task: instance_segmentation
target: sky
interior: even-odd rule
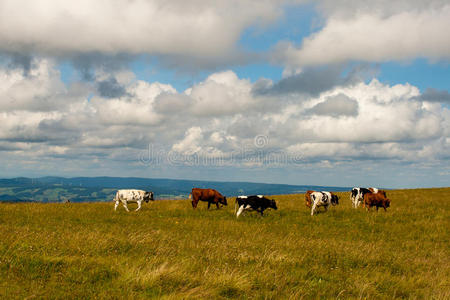
[[[78,0],[0,0],[0,177],[79,176],[111,176],[259,182],[333,186],[370,186],[397,188],[450,186],[450,34],[450,0],[276,0],[190,0]]]

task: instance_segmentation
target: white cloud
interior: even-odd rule
[[[174,144],[172,148],[175,151],[184,153],[188,155],[193,154],[202,150],[200,143],[203,142],[203,130],[199,127],[192,127],[187,130],[184,139],[179,142]]]
[[[323,102],[317,104],[309,111],[315,114],[322,115],[328,115],[337,117],[342,116],[356,116],[358,112],[358,102],[355,100],[350,98],[343,94],[340,94],[333,97],[329,97]]]
[[[66,88],[60,80],[60,76],[59,71],[55,70],[55,66],[48,60],[40,60],[36,65],[28,74],[24,74],[23,70],[19,69],[14,69],[8,70],[4,69],[0,69],[0,97],[2,100],[0,103],[0,110],[4,111],[21,110],[46,111],[52,110],[56,107],[61,107],[68,104],[73,101],[68,95]]]
[[[316,2],[320,12],[326,16],[331,16],[333,15],[343,17],[350,17],[361,13],[370,12],[379,14],[383,16],[389,16],[400,12],[421,11],[429,9],[439,9],[448,4],[448,0],[429,0],[425,1],[421,0],[397,0],[393,1],[389,0],[320,0]]]
[[[290,69],[313,65],[319,65],[352,61],[382,62],[395,60],[400,61],[411,60],[417,58],[427,58],[432,61],[450,59],[450,37],[443,28],[450,28],[450,4],[444,4],[427,7],[421,10],[415,9],[392,11],[382,9],[370,11],[366,9],[357,10],[349,15],[336,8],[326,20],[324,27],[317,32],[304,39],[298,48],[291,43],[283,43],[278,45],[275,52],[276,58]]]
[[[239,79],[233,71],[226,71],[224,72],[216,73],[211,75],[203,82],[194,86],[185,93],[193,99],[193,106],[191,110],[194,115],[203,116],[230,115],[248,110],[251,106],[255,104],[255,99],[251,97],[252,84],[247,80]]]
[[[163,93],[176,93],[175,89],[169,85],[154,83],[150,84],[143,81],[138,81],[127,87],[127,95],[120,98],[112,99],[107,99],[100,97],[95,97],[90,100],[96,112],[98,117],[104,124],[154,125],[161,121],[159,115],[154,111],[153,104],[156,97]]]
[[[279,1],[266,0],[262,1],[251,0],[241,1],[216,1],[200,0],[188,1],[138,0],[134,1],[122,0],[100,0],[96,1],[82,0],[75,2],[68,0],[37,0],[32,2],[24,0],[5,0],[0,3],[0,50],[17,53],[37,53],[48,55],[70,56],[79,53],[102,53],[112,55],[123,53],[136,54],[170,55],[211,60],[225,59],[237,51],[235,45],[244,29],[248,26],[258,24],[263,25],[274,21],[282,12]]]
[[[275,95],[256,95],[252,92],[257,84],[241,78],[231,71],[219,72],[196,84],[183,93],[177,92],[172,86],[155,82],[151,83],[135,79],[131,74],[117,73],[118,81],[126,93],[116,98],[102,97],[93,89],[65,87],[54,73],[54,66],[46,60],[35,60],[36,70],[30,70],[30,76],[24,76],[14,71],[0,70],[4,80],[1,89],[2,100],[13,92],[16,85],[27,86],[29,90],[21,96],[21,105],[9,106],[0,113],[0,150],[14,161],[22,159],[34,164],[40,160],[83,161],[80,166],[97,159],[97,164],[139,164],[140,152],[151,144],[167,152],[171,150],[183,155],[204,155],[229,159],[234,158],[232,164],[236,166],[264,166],[265,162],[254,158],[268,158],[275,154],[277,164],[282,154],[301,158],[305,164],[335,164],[342,161],[391,160],[407,162],[429,161],[433,162],[448,158],[450,128],[450,113],[441,103],[422,101],[418,88],[408,84],[389,86],[375,79],[368,83],[360,82],[345,86],[336,86],[315,96],[292,93]],[[53,101],[51,105],[39,110],[41,98],[36,98],[36,93]],[[255,138],[258,134],[266,137],[262,147],[255,146]],[[110,73],[108,78],[115,78],[116,74]],[[58,98],[51,97],[56,90]],[[96,94],[88,100],[90,92]]]

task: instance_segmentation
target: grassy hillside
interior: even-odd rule
[[[113,212],[113,203],[88,203],[48,204],[30,203],[0,203],[0,297],[4,299],[33,297],[38,298],[164,298],[168,299],[191,298],[265,298],[269,299],[352,298],[419,298],[450,299],[450,188],[446,189],[389,191],[388,195],[392,202],[388,212],[381,211],[368,213],[361,208],[356,210],[351,208],[348,193],[342,193],[341,205],[312,217],[304,204],[303,195],[275,196],[280,210],[270,211],[262,218],[254,213],[247,213],[236,221],[231,203],[226,209],[206,211],[206,203],[200,203],[200,208],[194,211],[187,200],[159,201],[144,205],[141,211],[128,213],[121,207],[117,212]]]

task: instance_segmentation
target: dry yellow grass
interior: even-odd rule
[[[264,217],[248,212],[237,220],[234,214],[234,202],[230,199],[229,207],[221,210],[206,210],[206,203],[201,203],[195,212],[187,200],[159,201],[144,205],[140,212],[125,212],[122,207],[114,213],[112,203],[48,204],[0,204],[0,298],[97,298],[101,299],[142,298],[178,299],[183,298],[265,298],[269,299],[362,298],[423,298],[450,299],[450,255],[449,250],[450,188],[442,189],[387,191],[392,205],[388,210],[368,213],[361,208],[352,210],[348,193],[337,193],[342,196],[340,205],[313,217],[305,206],[303,195],[288,195],[274,196],[280,210],[268,211]]]

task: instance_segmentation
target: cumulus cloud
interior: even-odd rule
[[[358,113],[358,103],[356,100],[352,99],[347,96],[343,94],[339,94],[335,96],[329,97],[323,102],[318,103],[312,108],[310,110],[311,113],[319,115],[328,115],[336,117],[343,116],[356,116]]]
[[[317,96],[321,93],[340,85],[347,85],[358,81],[357,71],[350,72],[345,77],[343,74],[344,68],[341,66],[334,65],[318,68],[307,68],[304,70],[299,70],[294,74],[283,78],[274,84],[270,81],[268,82],[263,79],[255,85],[253,90],[255,94],[266,95],[299,94],[304,94],[312,96]]]
[[[9,62],[8,67],[12,69],[16,69],[18,68],[23,70],[23,75],[28,75],[33,66],[33,58],[29,55],[24,54],[20,53],[13,53],[9,55],[7,55],[11,57],[10,64]]]
[[[97,85],[97,89],[101,97],[108,98],[119,98],[127,94],[124,87],[118,83],[117,79],[113,77],[109,77],[109,78],[98,82]]]
[[[424,93],[417,97],[417,99],[424,101],[434,102],[449,103],[450,103],[450,94],[448,91],[444,90],[439,90],[432,88],[427,88]]]
[[[430,0],[426,1],[418,0],[398,0],[394,1],[386,0],[379,0],[375,1],[371,0],[320,0],[316,2],[320,12],[327,17],[331,16],[350,17],[363,12],[375,12],[383,16],[388,16],[396,14],[400,12],[421,11],[428,9],[439,9],[448,4],[448,0]]]
[[[450,59],[450,37],[447,33],[439,28],[450,28],[450,6],[448,2],[436,1],[434,5],[419,9],[413,5],[401,5],[396,9],[378,9],[370,10],[361,5],[356,5],[356,10],[339,8],[326,2],[324,7],[332,7],[331,12],[327,15],[324,27],[303,40],[299,47],[291,43],[283,43],[278,45],[274,53],[277,60],[292,68],[350,61],[384,62],[393,60],[402,61],[418,58],[427,58],[432,61]]]
[[[250,108],[255,104],[255,99],[252,97],[250,92],[252,88],[251,83],[247,80],[239,79],[235,73],[231,71],[226,71],[212,74],[203,82],[194,86],[186,91],[186,94],[190,96],[194,101],[193,106],[191,110],[193,114],[200,116],[224,115],[225,114],[230,115],[248,110]]]
[[[101,0],[97,1],[81,0],[76,3],[69,0],[55,1],[51,0],[21,1],[3,1],[0,5],[0,51],[25,54],[34,53],[77,58],[81,69],[93,62],[91,58],[103,55],[112,56],[146,54],[188,58],[190,57],[200,62],[206,60],[210,62],[229,59],[238,52],[235,45],[244,29],[251,25],[262,25],[273,22],[282,14],[281,3],[277,1],[257,1],[253,0],[239,1],[206,1],[202,0],[186,1],[141,0],[135,1],[120,0],[114,1]]]
[[[66,92],[66,87],[59,81],[59,71],[55,70],[54,64],[47,60],[42,60],[33,68],[29,69],[25,74],[21,68],[5,69],[0,69],[0,99],[1,97],[0,107],[3,111],[20,110],[48,111],[66,104],[64,101],[71,101]]]
[[[412,162],[444,159],[450,146],[449,111],[438,102],[430,102],[429,91],[421,94],[418,88],[408,84],[389,86],[375,79],[367,83],[362,81],[348,85],[338,85],[312,96],[295,90],[288,94],[256,95],[253,90],[262,83],[240,78],[232,71],[215,73],[183,92],[176,91],[171,85],[138,80],[128,73],[94,73],[97,82],[109,80],[122,87],[121,93],[104,94],[95,87],[68,87],[61,82],[53,62],[46,60],[35,60],[35,66],[26,77],[20,70],[1,70],[0,94],[2,100],[13,94],[18,101],[15,105],[3,100],[0,115],[0,150],[13,161],[23,160],[36,163],[45,160],[49,162],[75,160],[84,166],[95,160],[98,167],[109,165],[121,166],[139,164],[141,153],[151,145],[166,152],[173,151],[181,155],[204,155],[223,158],[235,166],[262,166],[275,157],[278,164],[280,157],[300,157],[303,164],[334,164],[340,161],[389,160]],[[18,90],[24,90],[19,98]],[[286,158],[283,163],[291,162]]]

